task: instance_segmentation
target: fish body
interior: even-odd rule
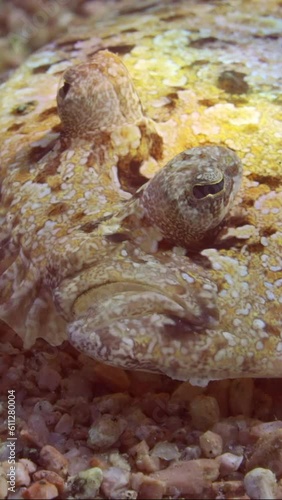
[[[183,48],[190,35],[185,24],[190,6],[168,7],[176,17],[173,30],[166,23],[169,12],[143,15],[137,25],[135,16],[128,16],[95,32],[90,31],[55,42],[31,56],[1,88],[1,212],[0,317],[22,337],[27,348],[39,336],[56,345],[68,338],[79,349],[102,361],[127,368],[160,372],[181,380],[253,376],[282,376],[281,287],[281,249],[282,201],[279,165],[279,116],[273,115],[273,93],[258,89],[244,99],[211,84],[208,74],[217,58],[224,65],[220,47],[212,60],[195,71],[196,53]],[[195,203],[189,206],[191,217],[182,217],[177,208],[187,201],[185,186],[192,183]],[[219,175],[203,183],[200,177],[206,157],[212,165],[210,176],[220,164]],[[183,160],[187,171],[187,159],[191,160],[188,181],[179,182]],[[214,208],[197,212],[202,197],[212,201]],[[230,169],[232,189],[226,197],[227,176],[223,172]],[[238,195],[241,161],[244,165],[244,179]],[[222,71],[219,81],[221,86],[231,79]],[[113,53],[130,46],[123,59]],[[230,70],[232,78],[236,80],[236,71]],[[236,41],[239,54],[240,37]],[[178,196],[177,184],[183,195]]]

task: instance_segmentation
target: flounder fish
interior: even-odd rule
[[[28,348],[40,336],[55,346],[67,339],[78,349],[100,361],[124,368],[162,373],[180,380],[213,379],[243,376],[282,376],[281,287],[281,190],[264,171],[263,164],[253,173],[247,158],[250,152],[240,148],[240,142],[202,138],[197,142],[188,138],[191,114],[188,83],[177,88],[179,104],[168,111],[166,105],[176,99],[176,91],[167,98],[148,93],[148,99],[155,102],[154,113],[145,112],[144,90],[141,91],[143,107],[138,94],[138,64],[133,68],[129,58],[122,58],[106,48],[97,37],[84,34],[81,40],[69,39],[52,44],[30,57],[1,88],[1,140],[0,318],[19,334]],[[167,60],[173,61],[176,56],[172,45]]]

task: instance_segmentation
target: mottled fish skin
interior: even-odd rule
[[[218,318],[215,293],[216,287],[198,273],[196,266],[187,284],[185,259],[160,252],[155,256],[162,233],[142,216],[143,210],[130,201],[121,200],[121,188],[113,178],[113,170],[119,162],[125,161],[125,167],[137,158],[148,160],[157,143],[162,144],[152,121],[144,117],[139,99],[125,67],[117,56],[107,51],[100,51],[90,61],[68,69],[64,75],[57,95],[59,116],[62,122],[62,129],[51,150],[34,164],[24,167],[20,163],[8,172],[3,182],[3,205],[7,211],[5,225],[12,224],[12,236],[2,246],[5,253],[1,281],[3,302],[1,310],[2,318],[24,337],[26,346],[38,335],[46,337],[41,328],[49,329],[48,340],[61,325],[62,317],[66,321],[70,339],[79,348],[98,358],[119,365],[136,366],[135,354],[131,354],[131,332],[138,331],[142,334],[153,335],[175,325],[177,317],[195,326],[214,324]],[[216,152],[219,158],[225,153],[227,165],[231,163],[239,173],[242,165],[232,152],[224,148],[208,147],[207,157]],[[213,199],[221,198],[224,206],[228,204],[231,197],[218,193]],[[144,359],[140,365],[151,368],[151,360]],[[146,208],[146,196],[140,198]],[[94,334],[95,340],[92,347],[90,339]],[[189,182],[192,175],[188,164]],[[15,254],[11,262],[11,247]],[[23,181],[18,191],[19,179]],[[15,286],[21,279],[21,287]],[[148,184],[156,182],[154,177]]]
[[[179,141],[173,140],[169,151],[166,127],[145,117],[137,95],[124,68],[116,57],[108,53],[89,57],[88,53],[97,49],[97,40],[85,37],[85,43],[70,63],[59,62],[62,54],[51,47],[44,53],[51,66],[49,74],[31,77],[30,69],[40,56],[40,52],[29,60],[2,89],[1,154],[1,297],[0,316],[23,337],[27,347],[38,335],[57,345],[68,336],[78,348],[110,364],[164,373],[179,379],[248,376],[282,376],[281,303],[279,275],[281,268],[281,190],[258,185],[246,177],[238,199],[243,208],[235,207],[225,229],[219,224],[220,233],[214,241],[201,234],[200,243],[205,243],[206,249],[184,256],[184,250],[172,248],[174,230],[152,217],[149,207],[150,189],[157,177],[131,197],[152,173],[178,153],[180,164],[185,154],[184,149],[183,112],[172,114],[176,128],[179,119]],[[92,71],[91,64],[98,64],[102,78],[101,92],[106,90],[110,103],[118,94],[117,106],[111,108],[113,119],[105,112],[89,114],[89,107],[77,106],[71,96],[72,86],[83,72]],[[63,126],[59,125],[55,100],[61,69],[84,60],[89,62],[68,71],[60,85],[58,106]],[[222,157],[228,150],[210,146],[212,151]],[[165,249],[161,249],[164,235],[169,239]],[[115,88],[116,72],[120,72],[120,83]],[[185,244],[181,229],[176,238]],[[98,95],[96,109],[105,101]],[[198,201],[204,191],[196,187]],[[69,96],[72,109],[65,106]],[[220,177],[210,183],[221,183]],[[216,200],[218,192],[209,195]]]

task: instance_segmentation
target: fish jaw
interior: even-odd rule
[[[237,261],[212,249],[203,251],[203,255],[208,256],[211,266],[217,269],[221,267],[225,275],[231,274],[240,293],[233,294],[234,286],[218,281],[218,288],[213,284],[214,270],[205,271],[190,258],[173,254],[168,257],[164,251],[152,256],[144,255],[139,248],[137,259],[136,250],[126,241],[119,251],[119,256],[112,256],[111,261],[104,260],[100,267],[96,265],[63,282],[58,288],[56,295],[66,321],[68,338],[75,347],[89,356],[109,364],[127,369],[142,370],[163,374],[177,380],[211,380],[241,377],[267,377],[282,376],[282,353],[279,341],[279,331],[269,327],[269,316],[265,314],[265,324],[257,318],[263,317],[263,306],[245,311],[256,289],[256,262],[252,261],[247,275]],[[262,345],[263,343],[271,354],[266,359]],[[229,309],[235,313],[228,313],[227,300]]]
[[[69,340],[77,349],[94,358],[116,366],[165,373],[172,367],[168,366],[163,351],[167,347],[170,351],[179,335],[184,337],[197,335],[200,330],[214,327],[219,319],[216,295],[216,286],[198,272],[198,266],[187,259],[173,254],[167,263],[168,256],[164,252],[154,256],[147,255],[139,249],[138,253],[127,241],[117,255],[79,273],[75,277],[65,279],[54,292],[55,303],[67,322],[67,332]]]

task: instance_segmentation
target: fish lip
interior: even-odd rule
[[[176,297],[171,296],[159,287],[134,281],[135,282],[126,280],[124,281],[112,281],[92,286],[77,297],[73,305],[73,312],[76,313],[78,300],[81,304],[82,300],[86,306],[85,308],[91,307],[94,298],[96,303],[102,305],[105,300],[109,300],[109,296],[113,297],[118,296],[122,296],[126,297],[126,295],[131,293],[140,294],[140,301],[143,295],[150,293],[155,295],[156,297],[165,298],[176,304],[181,308],[185,308],[185,301],[176,300]]]
[[[202,314],[196,316],[184,300],[176,294],[170,294],[160,288],[160,287],[137,282],[126,281],[114,281],[101,284],[91,287],[79,295],[73,303],[72,310],[75,317],[79,316],[86,311],[92,310],[97,318],[101,316],[105,317],[105,309],[107,312],[107,319],[102,320],[111,323],[127,318],[141,319],[143,317],[156,314],[167,317],[176,324],[177,320],[184,323],[191,325],[191,327],[200,328],[205,325],[211,327],[217,324],[217,319],[216,314],[203,305],[202,309]]]

